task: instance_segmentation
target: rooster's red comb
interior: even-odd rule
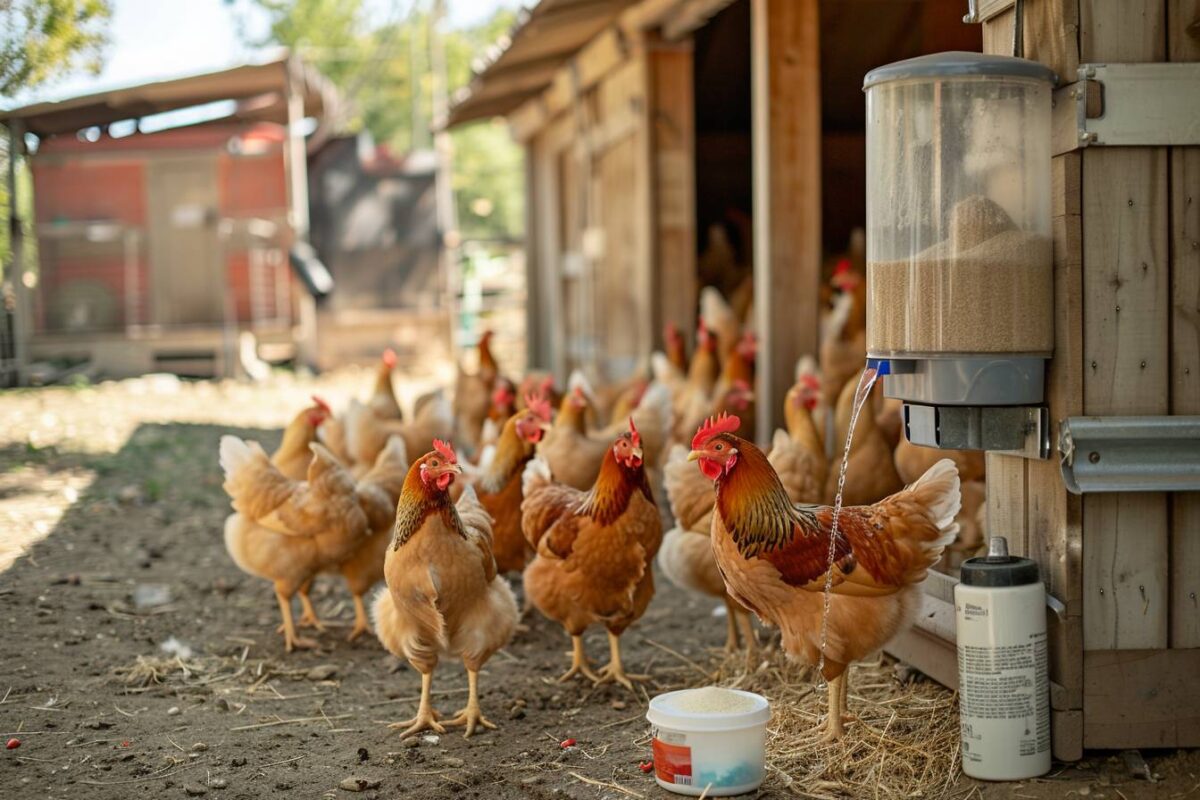
[[[329,404],[321,397],[314,394],[311,398],[315,405],[328,415],[332,417],[333,412]]]
[[[390,369],[395,367],[397,360],[397,356],[395,352],[392,348],[386,348],[382,354],[382,361],[384,365]]]
[[[433,442],[434,449],[446,459],[450,464],[457,464],[457,456],[451,444],[436,438]]]
[[[497,406],[505,406],[512,402],[516,396],[507,382],[500,382],[497,386],[492,395],[492,403]]]
[[[819,378],[813,373],[804,373],[799,376],[798,384],[807,391],[819,392],[821,387]]]
[[[552,415],[552,410],[549,402],[543,394],[539,392],[526,394],[525,398],[525,402],[528,409],[545,422],[549,422]]]
[[[844,274],[850,271],[853,266],[849,258],[841,258],[836,264],[833,273],[835,276]]]
[[[640,447],[641,442],[640,438],[640,434],[636,428],[632,415],[629,419],[629,427],[631,435],[631,441],[634,447]]]
[[[700,449],[709,439],[719,434],[736,432],[741,427],[741,421],[737,416],[724,413],[717,417],[710,417],[698,430],[692,441],[692,450]]]

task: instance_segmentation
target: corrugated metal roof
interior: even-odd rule
[[[297,81],[304,97],[305,115],[319,117],[329,112],[336,101],[336,92],[325,78],[313,68],[285,55],[267,62],[241,65],[226,70],[85,95],[59,101],[38,103],[10,110],[0,111],[0,122],[22,119],[26,130],[40,136],[73,133],[82,129],[223,100],[239,100],[237,118],[262,121],[287,122],[286,93],[289,79]]]
[[[523,10],[512,32],[495,46],[490,53],[475,66],[475,76],[470,85],[455,96],[446,125],[451,126],[507,113],[549,86],[555,73],[570,57],[607,26],[624,9],[639,0],[542,0],[533,9]]]

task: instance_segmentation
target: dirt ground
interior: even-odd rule
[[[484,710],[502,729],[465,740],[457,733],[402,742],[386,723],[411,716],[420,682],[416,673],[387,654],[374,639],[343,642],[352,614],[344,588],[331,581],[317,583],[316,608],[331,624],[318,651],[286,655],[275,629],[278,613],[267,583],[241,574],[224,551],[221,530],[228,509],[216,459],[217,436],[228,431],[274,446],[280,425],[317,390],[336,405],[369,385],[368,373],[351,369],[318,379],[279,375],[264,385],[180,381],[163,376],[83,387],[0,393],[0,733],[21,743],[0,756],[0,797],[6,798],[339,797],[362,787],[364,797],[445,798],[668,798],[638,766],[650,756],[644,712],[648,694],[553,681],[566,664],[567,636],[541,618],[492,659],[481,679]],[[1096,754],[1041,781],[986,785],[959,778],[940,794],[961,798],[1200,798],[1200,760],[1195,753],[1147,754],[1156,783],[1135,779],[1115,754]],[[630,669],[654,675],[649,694],[693,682],[715,662],[725,623],[712,617],[712,605],[662,582],[648,613],[624,638]],[[443,711],[454,711],[464,699],[465,676],[459,664],[444,663],[435,674],[436,699]],[[756,797],[781,798],[812,789],[773,772]],[[606,651],[602,631],[592,633],[587,647],[599,659]]]

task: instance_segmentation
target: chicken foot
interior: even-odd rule
[[[352,642],[363,635],[372,633],[365,608],[363,598],[361,594],[354,594],[353,599],[355,610],[355,619],[353,627],[347,637],[347,641]]]
[[[568,681],[577,674],[597,683],[601,679],[591,668],[584,649],[582,635],[572,635],[573,650],[572,655],[572,666],[557,679],[561,683]]]
[[[728,655],[737,652],[739,648],[739,622],[736,616],[737,611],[732,600],[727,597],[724,602],[727,610],[726,616],[727,622],[727,637],[724,650]]]
[[[298,593],[300,599],[302,610],[302,614],[298,622],[299,627],[312,627],[321,632],[325,632],[325,626],[318,617],[309,596],[310,583],[301,588]]]
[[[823,733],[821,739],[822,743],[831,743],[841,738],[844,734],[844,702],[846,698],[846,675],[844,671],[828,681],[828,711]]]
[[[741,634],[745,649],[745,663],[747,670],[753,670],[758,666],[760,657],[759,644],[749,613],[739,607],[731,607],[731,614]]]
[[[608,635],[610,647],[610,662],[600,669],[595,684],[600,685],[614,681],[632,691],[634,681],[640,682],[650,680],[648,675],[626,673],[622,665],[619,635],[609,631]]]
[[[498,727],[486,718],[481,711],[478,696],[478,671],[467,667],[469,689],[468,704],[452,718],[443,722],[444,726],[465,726],[464,738],[468,738],[475,732],[477,727],[494,730]]]
[[[432,672],[423,672],[421,695],[418,709],[414,717],[408,720],[392,723],[388,727],[394,729],[404,729],[401,735],[402,739],[407,738],[421,731],[429,729],[441,734],[446,732],[444,726],[438,722],[439,714],[433,710],[431,700]]]
[[[280,627],[285,639],[285,648],[288,653],[292,652],[296,649],[314,649],[318,647],[318,643],[314,640],[297,636],[292,614],[290,598],[283,590],[277,587],[276,595],[283,623]]]

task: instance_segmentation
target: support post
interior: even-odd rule
[[[792,379],[795,363],[802,354],[817,354],[819,293],[822,247],[820,47],[819,0],[753,0],[751,10],[753,165],[754,280],[755,308],[760,339],[757,380],[758,440],[765,440],[782,421],[782,402]]]
[[[28,340],[32,327],[31,323],[32,305],[29,289],[25,282],[24,267],[24,229],[21,215],[17,176],[17,161],[25,153],[24,142],[24,124],[22,120],[14,119],[9,122],[9,145],[7,179],[10,211],[10,261],[8,274],[13,286],[15,302],[13,332],[17,386],[27,383],[26,373],[29,361],[28,350]]]

